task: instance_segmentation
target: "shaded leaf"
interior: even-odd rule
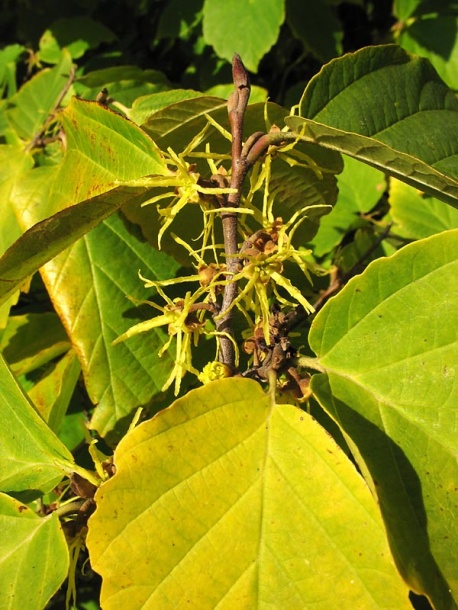
[[[354,229],[365,224],[362,215],[369,212],[376,204],[383,194],[386,187],[386,182],[383,173],[365,164],[359,162],[349,157],[345,157],[345,164],[343,172],[337,177],[338,189],[338,196],[337,201],[330,213],[321,219],[318,231],[311,244],[315,256],[320,257],[332,251],[341,241],[344,235]]]
[[[394,556],[401,572],[413,590],[428,595],[436,608],[451,608],[458,598],[458,585],[455,556],[458,540],[457,522],[450,518],[457,508],[458,452],[456,406],[458,397],[455,371],[458,353],[458,311],[456,307],[458,284],[457,230],[441,233],[403,248],[391,257],[373,262],[360,277],[355,278],[320,311],[312,326],[310,342],[327,374],[312,377],[312,388],[320,403],[345,431],[351,447],[363,470],[368,470],[372,479],[371,485],[379,500]]]
[[[329,61],[342,53],[342,42],[343,36],[342,27],[337,18],[335,12],[328,2],[320,0],[310,3],[305,3],[301,0],[286,0],[286,16],[288,24],[294,34],[304,45],[306,49],[312,52],[320,61],[324,63]]]
[[[79,78],[75,83],[75,89],[80,96],[87,100],[95,100],[102,89],[107,89],[109,97],[124,105],[130,106],[140,97],[145,95],[168,90],[171,86],[168,80],[162,72],[155,70],[143,70],[136,66],[117,66],[93,71]]]
[[[237,52],[242,58],[247,69],[256,73],[260,61],[277,40],[280,28],[285,18],[284,5],[284,0],[251,0],[248,4],[242,0],[226,0],[223,4],[217,0],[205,0],[203,11],[203,31],[205,42],[213,47],[217,55],[231,62],[233,54]]]
[[[445,230],[458,228],[458,210],[449,206],[444,206],[441,201],[428,196],[397,180],[391,180],[390,185],[389,197],[390,209],[390,215],[394,223],[393,232],[409,239],[421,239]]]
[[[302,224],[296,234],[302,246],[317,233],[322,217],[330,212],[337,198],[337,183],[335,175],[330,171],[322,172],[305,167],[295,166],[291,167],[280,159],[273,161],[272,176],[269,185],[270,195],[275,198],[274,209],[274,215],[281,217],[286,221],[296,212],[310,206],[322,206],[307,211],[307,220]],[[311,147],[309,153],[316,147]],[[340,171],[340,166],[335,169]]]
[[[450,15],[441,15],[436,13],[424,15],[413,20],[405,27],[397,40],[398,44],[408,52],[428,58],[443,80],[453,89],[458,89],[458,40],[457,35],[458,17]]]
[[[57,362],[50,365],[41,377],[28,392],[28,394],[35,407],[49,426],[51,430],[57,434],[59,433],[68,407],[81,371],[81,368],[77,359],[74,351],[70,350],[60,358]]]
[[[156,35],[157,39],[168,38],[183,40],[188,40],[201,20],[203,0],[189,0],[185,3],[180,0],[169,0],[160,14]]]
[[[0,406],[2,426],[2,441],[0,445],[0,490],[11,493],[26,492],[28,500],[32,496],[36,496],[49,491],[61,481],[64,475],[62,468],[63,464],[71,466],[73,462],[72,456],[65,447],[53,433],[34,409],[1,356],[0,357],[0,382],[2,389],[2,393]]]
[[[125,436],[115,452],[117,475],[101,487],[96,495],[97,509],[89,522],[88,546],[93,567],[103,575],[101,603],[106,610],[119,607],[152,608],[277,608],[338,607],[343,597],[350,607],[378,608],[385,607],[408,608],[407,590],[392,565],[377,508],[360,476],[338,446],[309,415],[290,405],[275,405],[255,381],[229,378],[195,390]]]
[[[83,56],[88,49],[95,49],[103,42],[109,43],[114,41],[116,37],[113,32],[102,23],[87,17],[74,17],[68,18],[62,18],[53,22],[40,38],[38,55],[41,61],[48,63],[58,63],[63,47],[67,49],[73,59],[77,59]]]
[[[0,348],[12,371],[17,375],[21,375],[39,368],[68,350],[71,346],[64,329],[57,315],[51,311],[43,313],[33,313],[10,317],[5,331],[1,334]],[[45,328],[47,333],[42,333]]]
[[[458,173],[456,160],[458,153],[458,101],[454,93],[446,87],[427,60],[412,57],[395,45],[366,48],[330,62],[307,86],[300,104],[300,115],[307,118],[291,117],[286,119],[287,124],[307,141],[312,141],[347,154],[382,170],[453,205],[458,207]]]
[[[67,544],[58,519],[54,514],[40,518],[31,509],[5,494],[0,493],[0,534],[2,541],[0,553],[0,607],[12,610],[42,610],[65,579],[69,565],[69,556]]]
[[[189,142],[189,136],[191,133],[196,134],[200,132],[207,122],[205,114],[220,111],[221,115],[227,114],[227,101],[219,98],[201,96],[195,99],[188,99],[169,105],[153,115],[142,127],[161,148],[165,147],[159,142],[162,137],[174,150],[179,151],[184,150]]]

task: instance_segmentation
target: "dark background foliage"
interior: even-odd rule
[[[163,72],[175,86],[205,90],[217,84],[230,82],[230,64],[219,58],[202,37],[202,11],[204,0],[171,1],[167,0],[126,0],[114,2],[110,0],[73,0],[63,3],[59,0],[45,0],[38,2],[23,0],[4,0],[1,4],[0,46],[21,43],[30,53],[28,60],[29,70],[25,64],[20,79],[27,78],[34,63],[34,53],[38,51],[43,33],[61,20],[88,17],[108,28],[114,35],[110,42],[102,41],[84,55],[85,72],[105,67],[130,64],[145,69],[154,69]],[[272,101],[287,105],[296,90],[300,91],[308,80],[319,70],[325,58],[305,40],[299,38],[292,22],[302,17],[307,21],[311,3],[320,6],[321,2],[286,2],[286,19],[280,30],[277,42],[261,60],[257,74],[251,76],[253,83],[266,88]],[[324,9],[333,21],[334,34],[342,43],[335,46],[335,54],[359,49],[367,45],[390,42],[394,20],[391,0],[381,0],[376,2],[322,2]],[[324,39],[329,38],[332,32],[319,33]]]

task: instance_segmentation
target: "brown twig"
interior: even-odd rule
[[[325,304],[330,298],[339,292],[342,287],[354,276],[361,272],[361,268],[364,263],[388,235],[392,227],[392,223],[389,223],[360,259],[345,273],[337,275],[330,285],[327,290],[323,292],[314,304],[315,313],[317,313]]]
[[[345,273],[341,273],[337,270],[328,288],[323,292],[320,295],[313,305],[315,311],[314,315],[323,308],[327,301],[341,290],[351,278],[359,273],[364,262],[388,235],[392,226],[391,222],[379,235],[376,240],[350,270]],[[301,305],[296,308],[296,316],[292,318],[288,328],[290,332],[299,326],[308,316],[313,315],[305,311]]]
[[[245,159],[242,155],[243,131],[243,121],[250,94],[250,84],[248,75],[239,55],[235,54],[233,58],[232,69],[234,86],[234,90],[229,97],[227,105],[232,137],[232,167],[230,187],[236,191],[228,195],[226,205],[233,208],[239,207],[243,183],[248,167]],[[230,336],[221,335],[219,347],[219,360],[231,368],[234,368],[235,356],[234,345],[229,337],[233,334],[231,322],[232,317],[231,306],[237,294],[237,284],[234,280],[226,285],[223,297],[221,309],[222,314],[217,323],[217,330]],[[227,273],[229,278],[237,272],[239,264],[238,251],[238,232],[237,227],[238,223],[237,214],[233,212],[224,212],[224,206],[221,215],[224,240],[224,246],[227,259]]]

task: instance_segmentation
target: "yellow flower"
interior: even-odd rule
[[[282,275],[284,262],[290,261],[296,264],[311,283],[309,268],[306,258],[311,251],[306,250],[300,251],[294,248],[291,242],[294,232],[305,217],[297,220],[300,213],[296,213],[288,223],[282,224],[281,219],[276,219],[270,228],[258,232],[250,239],[246,241],[240,255],[245,260],[242,270],[233,276],[233,280],[239,282],[243,280],[248,280],[231,305],[236,306],[246,314],[247,309],[255,312],[256,321],[263,320],[265,341],[269,343],[269,321],[272,293],[280,304],[291,306],[298,304],[302,305],[307,312],[314,312],[313,307],[303,295],[300,290],[293,285],[290,280]],[[293,300],[288,300],[278,292],[278,287],[283,288]],[[288,233],[291,225],[295,227]]]
[[[164,392],[175,380],[175,395],[180,391],[181,380],[188,371],[198,376],[198,371],[192,364],[192,347],[197,345],[200,334],[206,334],[203,327],[206,323],[199,318],[199,311],[195,311],[192,307],[195,301],[195,296],[188,292],[184,299],[176,299],[172,301],[166,297],[167,305],[161,309],[155,304],[149,303],[164,313],[149,320],[136,324],[112,342],[115,345],[135,335],[163,326],[167,326],[169,339],[160,350],[158,355],[162,356],[170,347],[175,340],[175,351],[174,366],[162,389]]]
[[[206,384],[216,380],[231,376],[231,372],[228,366],[222,363],[217,361],[207,363],[204,367],[201,373],[199,373],[198,378],[203,384]]]

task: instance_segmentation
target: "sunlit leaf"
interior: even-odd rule
[[[203,11],[203,32],[205,40],[208,44],[212,45],[218,55],[230,61],[235,51],[241,56],[247,69],[256,73],[259,62],[277,40],[280,28],[285,18],[284,0],[252,0],[248,3],[243,0],[225,0],[224,4],[216,0],[205,0]]]
[[[149,175],[166,175],[167,169],[159,151],[152,140],[139,128],[118,114],[96,103],[73,99],[63,113],[62,119],[66,137],[66,154],[53,184],[51,198],[58,209],[99,194],[130,180]]]
[[[393,14],[400,20],[404,21],[408,19],[415,11],[418,7],[424,4],[424,0],[394,0],[393,5]]]
[[[0,607],[11,610],[42,610],[64,580],[67,574],[69,563],[68,547],[57,517],[52,514],[45,517],[39,517],[27,506],[0,492],[0,534],[2,541],[0,549]]]
[[[122,205],[131,200],[143,199],[148,190],[144,187],[119,187],[108,192],[65,209],[31,227],[10,247],[0,260],[0,303],[4,302],[22,286],[29,276],[38,270],[44,264],[70,246],[78,239],[95,227],[104,219],[110,216]]]
[[[286,119],[287,124],[307,141],[315,142],[363,161],[457,207],[458,203],[458,101],[454,93],[446,87],[427,60],[413,57],[395,45],[366,48],[330,62],[307,86],[300,104],[299,112],[303,118],[291,117]]]
[[[17,493],[24,492],[32,496],[49,491],[62,480],[64,473],[62,469],[62,464],[72,465],[73,457],[53,433],[34,409],[4,361],[0,355],[0,383],[2,390],[0,409],[3,435],[0,445],[0,491]]]
[[[158,395],[170,372],[172,361],[169,353],[158,359],[157,353],[167,340],[166,330],[158,329],[144,336],[138,336],[113,347],[112,342],[137,322],[156,316],[157,310],[147,306],[141,307],[128,299],[145,300],[153,295],[151,290],[146,291],[138,275],[139,270],[149,279],[163,279],[174,276],[178,264],[143,241],[137,230],[116,215],[108,219],[67,250],[47,264],[41,272],[51,298],[79,358],[91,400],[98,405],[90,424],[103,436],[116,430],[116,439],[127,427],[131,415],[139,406],[148,406],[154,396]]]
[[[390,185],[389,197],[390,207],[390,215],[394,222],[393,233],[411,239],[421,239],[445,230],[458,228],[458,210],[450,206],[444,206],[442,202],[434,198],[428,196],[397,180],[391,180]]]
[[[409,52],[429,59],[443,80],[453,89],[458,89],[458,42],[456,34],[458,25],[458,18],[454,15],[433,14],[429,13],[413,19],[403,29],[397,41],[398,44]]]
[[[81,372],[81,368],[77,359],[74,351],[70,350],[65,354],[55,363],[50,364],[40,378],[28,392],[29,396],[37,410],[48,424],[51,430],[57,434],[59,433],[68,407]]]
[[[51,113],[55,111],[55,106],[68,81],[72,65],[70,54],[66,51],[62,51],[60,62],[53,69],[43,69],[21,87],[17,93],[9,99],[6,111],[7,119],[10,126],[15,129],[18,134],[22,139],[29,140],[42,128],[44,122]]]
[[[452,607],[458,598],[458,585],[455,556],[458,545],[458,530],[456,520],[450,517],[455,513],[458,472],[458,436],[456,408],[458,398],[456,368],[458,357],[458,310],[455,303],[458,286],[458,230],[444,232],[404,247],[392,257],[373,262],[360,277],[352,279],[341,293],[326,304],[313,323],[310,342],[327,374],[312,377],[312,388],[321,404],[344,430],[361,467],[370,473],[370,483],[379,500],[394,555],[400,570],[413,590],[428,595],[437,608]]]
[[[18,219],[15,213],[13,202],[14,197],[13,193],[17,185],[21,183],[24,175],[33,165],[33,160],[31,154],[24,151],[23,145],[2,145],[0,148],[0,199],[2,203],[2,220],[0,224],[0,256],[21,236],[22,230]],[[8,305],[5,301],[0,314],[0,328],[5,326],[10,304],[14,304],[15,299],[14,294],[16,290],[10,292],[12,296]]]
[[[307,413],[289,405],[275,405],[255,381],[228,378],[195,390],[125,436],[115,452],[117,474],[97,492],[97,510],[89,522],[88,544],[92,566],[103,575],[101,603],[105,610],[123,607],[151,609],[160,607],[208,609],[261,608],[309,608],[326,609],[339,607],[342,599],[352,608],[408,607],[407,590],[392,565],[378,510],[360,475],[337,445]]]
[[[345,157],[345,164],[344,171],[337,177],[338,189],[338,197],[335,205],[328,215],[320,219],[319,229],[311,244],[315,256],[319,257],[333,250],[341,241],[344,235],[360,226],[365,225],[362,215],[368,213],[376,204],[383,194],[386,187],[386,182],[383,173],[365,164],[359,162],[349,157]]]
[[[17,91],[16,74],[16,70],[17,64],[25,52],[25,47],[19,44],[12,44],[6,46],[0,50],[0,97],[10,97]]]

